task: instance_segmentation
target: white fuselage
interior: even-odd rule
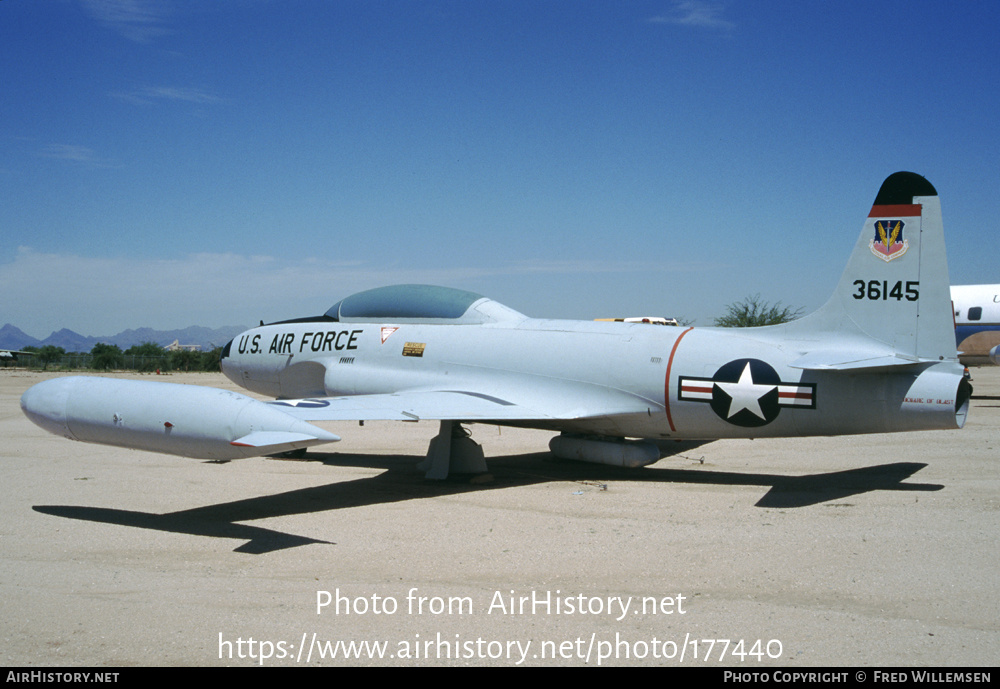
[[[780,338],[773,328],[740,329],[684,328],[628,323],[521,319],[498,323],[466,325],[409,323],[301,322],[266,325],[246,332],[234,340],[221,366],[230,379],[249,390],[273,397],[296,398],[383,394],[425,390],[474,390],[531,410],[536,399],[548,417],[514,421],[497,418],[496,423],[617,437],[676,438],[770,437],[895,431],[929,427],[956,428],[956,363],[931,364],[890,374],[806,370],[789,365],[805,352],[809,343]]]

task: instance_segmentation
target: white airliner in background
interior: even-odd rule
[[[954,311],[956,330],[956,341],[961,361],[966,364],[991,362],[1000,365],[1000,284],[984,284],[982,285],[951,285],[951,295]]]

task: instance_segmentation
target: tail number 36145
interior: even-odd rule
[[[919,281],[905,281],[905,287],[903,281],[897,281],[893,284],[883,280],[855,280],[852,284],[858,288],[852,295],[854,299],[885,300],[893,299],[900,301],[904,298],[908,301],[917,301],[919,297]]]

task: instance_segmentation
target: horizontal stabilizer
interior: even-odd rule
[[[849,371],[863,369],[870,369],[914,365],[922,362],[918,359],[896,353],[872,356],[859,356],[859,352],[837,351],[820,351],[807,354],[791,362],[789,367],[808,370],[842,370]]]
[[[231,445],[243,447],[266,448],[276,446],[291,445],[302,446],[339,441],[340,437],[334,434],[323,432],[322,436],[294,432],[272,431],[256,431],[232,441]]]

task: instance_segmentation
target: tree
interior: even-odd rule
[[[211,350],[203,352],[199,352],[200,356],[200,368],[204,371],[214,371],[216,372],[220,370],[220,363],[222,348],[220,347],[215,347]]]
[[[109,370],[123,367],[124,363],[124,356],[121,350],[117,345],[103,343],[99,343],[94,345],[91,351],[91,368],[98,370]]]
[[[134,345],[128,348],[123,354],[127,357],[133,357],[132,366],[137,370],[146,372],[150,372],[154,370],[166,368],[167,358],[167,353],[161,346],[153,342],[146,342],[139,345]]]
[[[43,370],[47,370],[48,364],[61,360],[65,353],[64,348],[52,345],[46,345],[37,349],[35,355],[36,361],[42,364]]]
[[[168,362],[172,370],[183,370],[186,372],[192,369],[199,370],[200,354],[201,353],[189,350],[181,349],[168,352]]]
[[[782,307],[781,301],[771,305],[761,299],[760,293],[747,297],[743,300],[729,304],[724,315],[715,319],[715,325],[721,327],[752,327],[778,324],[796,319],[802,312],[801,308]]]
[[[164,356],[165,350],[159,345],[153,342],[146,342],[139,345],[134,345],[125,350],[124,354],[127,356],[150,356],[155,357],[160,356]]]

